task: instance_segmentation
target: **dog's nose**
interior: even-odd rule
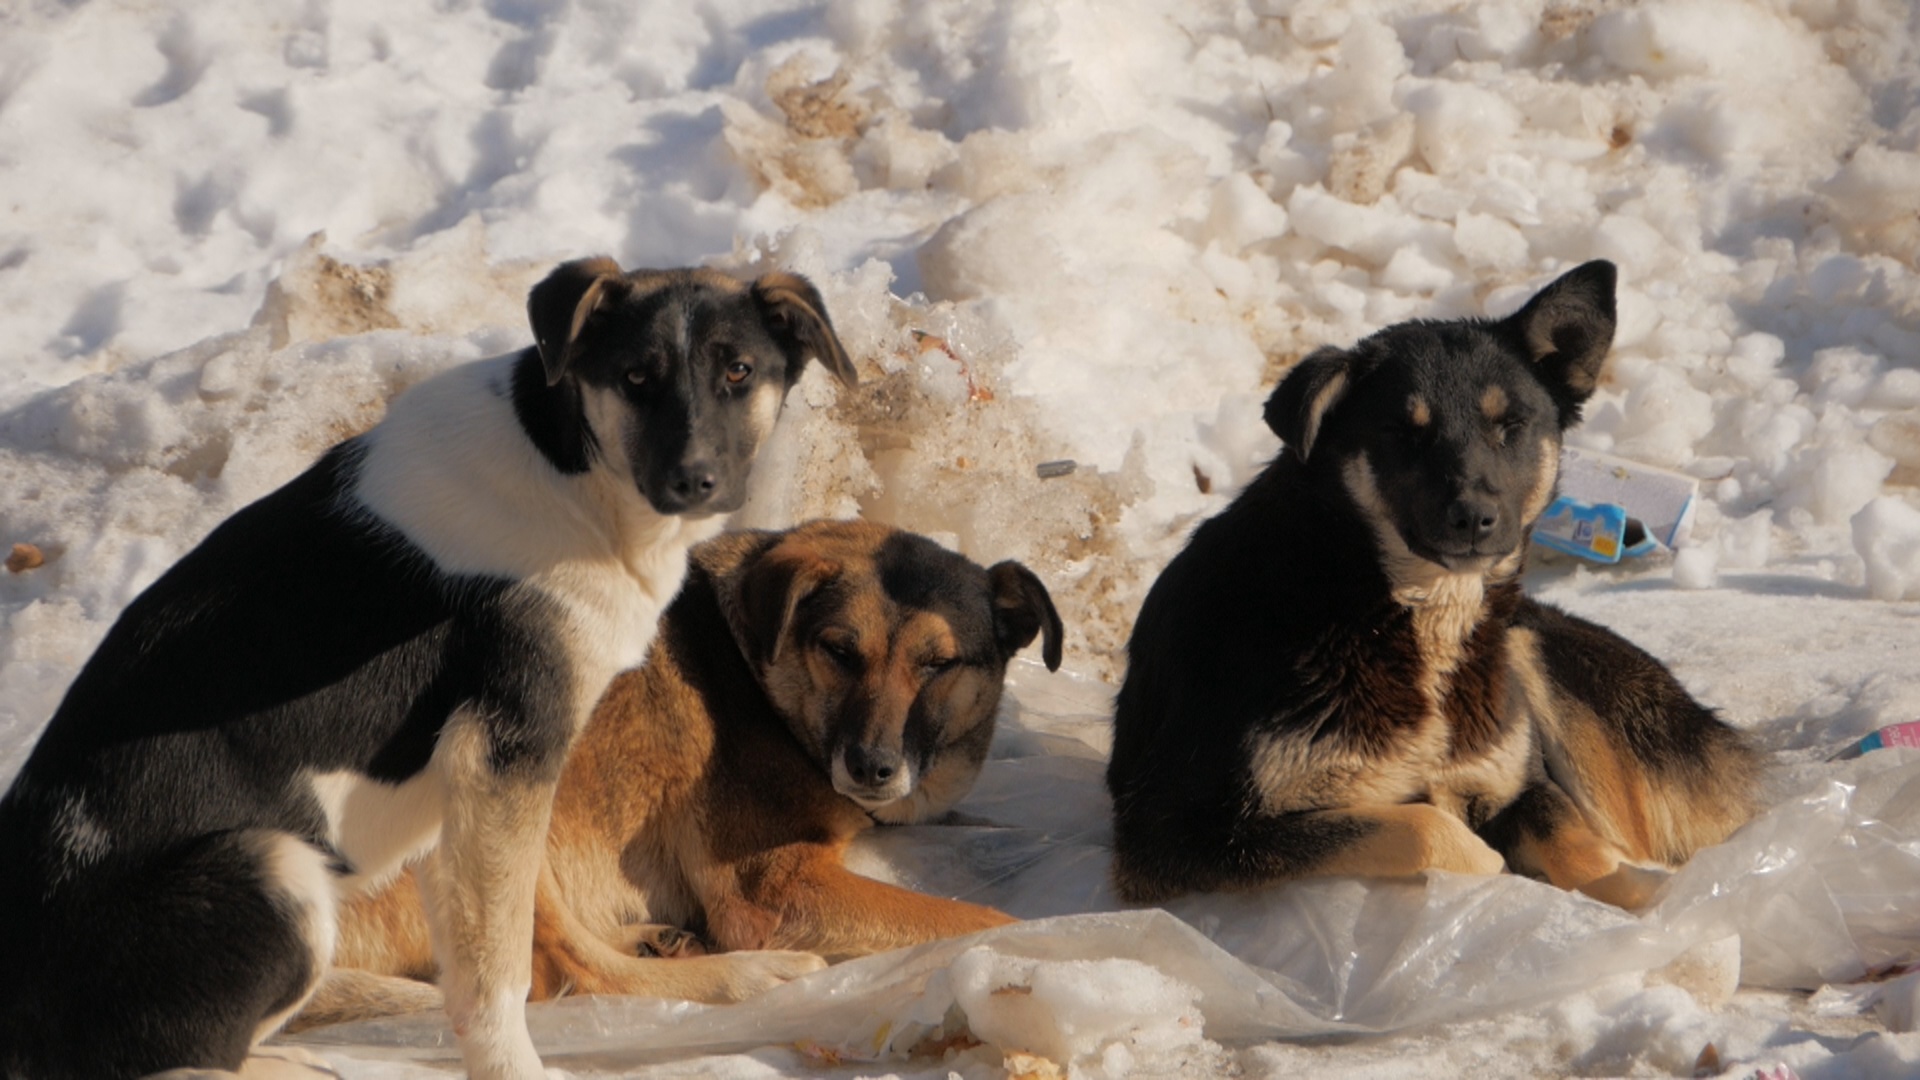
[[[715,468],[710,462],[698,461],[678,465],[667,476],[669,491],[686,507],[698,506],[712,496],[717,487],[717,476]]]
[[[1447,525],[1455,536],[1475,542],[1487,539],[1499,524],[1499,511],[1497,505],[1489,501],[1462,498],[1450,504],[1446,512]]]
[[[857,784],[869,788],[880,788],[892,781],[904,764],[902,756],[897,752],[882,748],[873,748],[855,745],[846,747],[842,757],[848,773]]]

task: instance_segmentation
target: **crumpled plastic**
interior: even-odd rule
[[[1222,1041],[1382,1033],[1542,1004],[1621,973],[1655,971],[1687,953],[1738,936],[1743,986],[1806,989],[1858,980],[1920,960],[1920,751],[1887,749],[1840,765],[1804,766],[1780,779],[1794,793],[1674,874],[1650,911],[1636,915],[1518,876],[1473,877],[1434,873],[1415,880],[1308,880],[1240,893],[1185,897],[1160,910],[1125,910],[1107,884],[1108,806],[1103,780],[1109,686],[1017,665],[992,759],[953,824],[878,829],[858,844],[849,862],[861,872],[933,893],[992,904],[1032,922],[848,962],[726,1008],[636,999],[592,998],[530,1005],[528,1022],[547,1061],[586,1074],[673,1059],[783,1045],[820,1048],[833,1060],[896,1061],[966,1023],[946,973],[970,949],[1039,961],[1137,960],[1196,990],[1207,1039]],[[428,1015],[324,1029],[299,1040],[371,1061],[457,1061],[454,1042],[442,1019]]]

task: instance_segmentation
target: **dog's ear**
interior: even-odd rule
[[[1561,408],[1563,428],[1579,420],[1580,406],[1594,393],[1616,329],[1616,269],[1613,263],[1600,260],[1585,263],[1553,281],[1504,323],[1540,369],[1542,379]]]
[[[562,263],[531,290],[528,302],[528,314],[549,386],[557,384],[565,374],[572,358],[573,346],[589,317],[606,297],[610,287],[625,280],[621,269],[611,258],[600,256]]]
[[[1036,575],[1018,561],[1006,560],[992,566],[988,572],[993,602],[995,635],[1004,655],[1010,656],[1031,642],[1037,634],[1043,635],[1042,657],[1049,671],[1057,670],[1062,660],[1063,625],[1048,591]]]
[[[1321,347],[1298,362],[1269,397],[1264,412],[1266,423],[1302,462],[1307,459],[1325,417],[1348,388],[1350,355],[1334,347]]]
[[[797,610],[804,600],[823,585],[837,577],[840,568],[831,562],[803,553],[784,553],[773,550],[754,561],[740,578],[735,610],[741,625],[736,628],[736,636],[743,641],[750,662],[757,670],[777,661]]]
[[[789,383],[798,379],[807,357],[816,358],[828,368],[842,384],[851,387],[858,384],[857,372],[831,325],[822,298],[810,281],[799,275],[778,270],[761,276],[752,283],[751,292],[766,327],[781,344],[801,358],[788,372]]]

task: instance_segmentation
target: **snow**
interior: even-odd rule
[[[1920,840],[1906,787],[1920,763],[1884,750],[1845,767],[1823,759],[1875,728],[1920,717],[1920,202],[1920,13],[1902,0],[1347,0],[713,0],[701,6],[524,0],[25,3],[0,13],[0,545],[35,544],[46,565],[0,576],[0,779],[9,776],[117,610],[223,517],[376,419],[393,393],[446,366],[525,345],[524,291],[553,261],[604,251],[627,265],[785,266],[815,277],[864,379],[851,393],[812,373],[793,396],[739,524],[861,513],[935,535],[981,561],[1020,557],[1047,580],[1068,623],[1071,678],[1020,670],[994,759],[965,810],[1006,827],[889,831],[861,850],[870,872],[988,898],[1035,922],[921,955],[910,1017],[897,956],[845,965],[731,1010],[582,1003],[533,1010],[555,1047],[585,1009],[625,1023],[561,1063],[585,1076],[651,1067],[669,1075],[999,1075],[1016,1050],[1084,1076],[1198,1073],[1482,1076],[1692,1071],[1705,1045],[1735,1077],[1785,1065],[1807,1076],[1899,1076],[1920,1070],[1910,975],[1869,1002],[1857,979],[1920,952],[1915,917],[1873,899]],[[1537,559],[1535,591],[1631,636],[1778,759],[1770,817],[1681,873],[1657,912],[1635,920],[1519,879],[1314,883],[1174,904],[1179,920],[1104,912],[1104,713],[1131,618],[1160,565],[1275,452],[1259,403],[1294,358],[1405,318],[1509,313],[1554,274],[1595,256],[1621,266],[1620,327],[1608,377],[1571,442],[1696,476],[1703,498],[1687,549],[1610,569]],[[948,999],[986,1045],[836,1067],[861,1026],[837,1008],[834,987],[874,993],[876,1016],[952,1036]],[[348,1076],[442,1075],[395,1035],[327,1049]],[[1049,480],[1033,467],[1062,458],[1079,467]],[[1744,989],[1727,993],[1734,934]]]

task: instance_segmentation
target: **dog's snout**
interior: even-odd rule
[[[857,784],[870,788],[880,788],[892,782],[904,766],[904,760],[899,753],[887,749],[854,745],[846,748],[843,753],[843,759],[848,773]]]
[[[668,491],[682,509],[696,507],[710,499],[718,486],[718,474],[715,465],[708,461],[696,461],[681,464],[673,468],[667,476]]]
[[[1456,538],[1476,542],[1483,541],[1491,536],[1499,524],[1499,507],[1491,501],[1468,498],[1462,498],[1451,503],[1446,510],[1446,524]]]

